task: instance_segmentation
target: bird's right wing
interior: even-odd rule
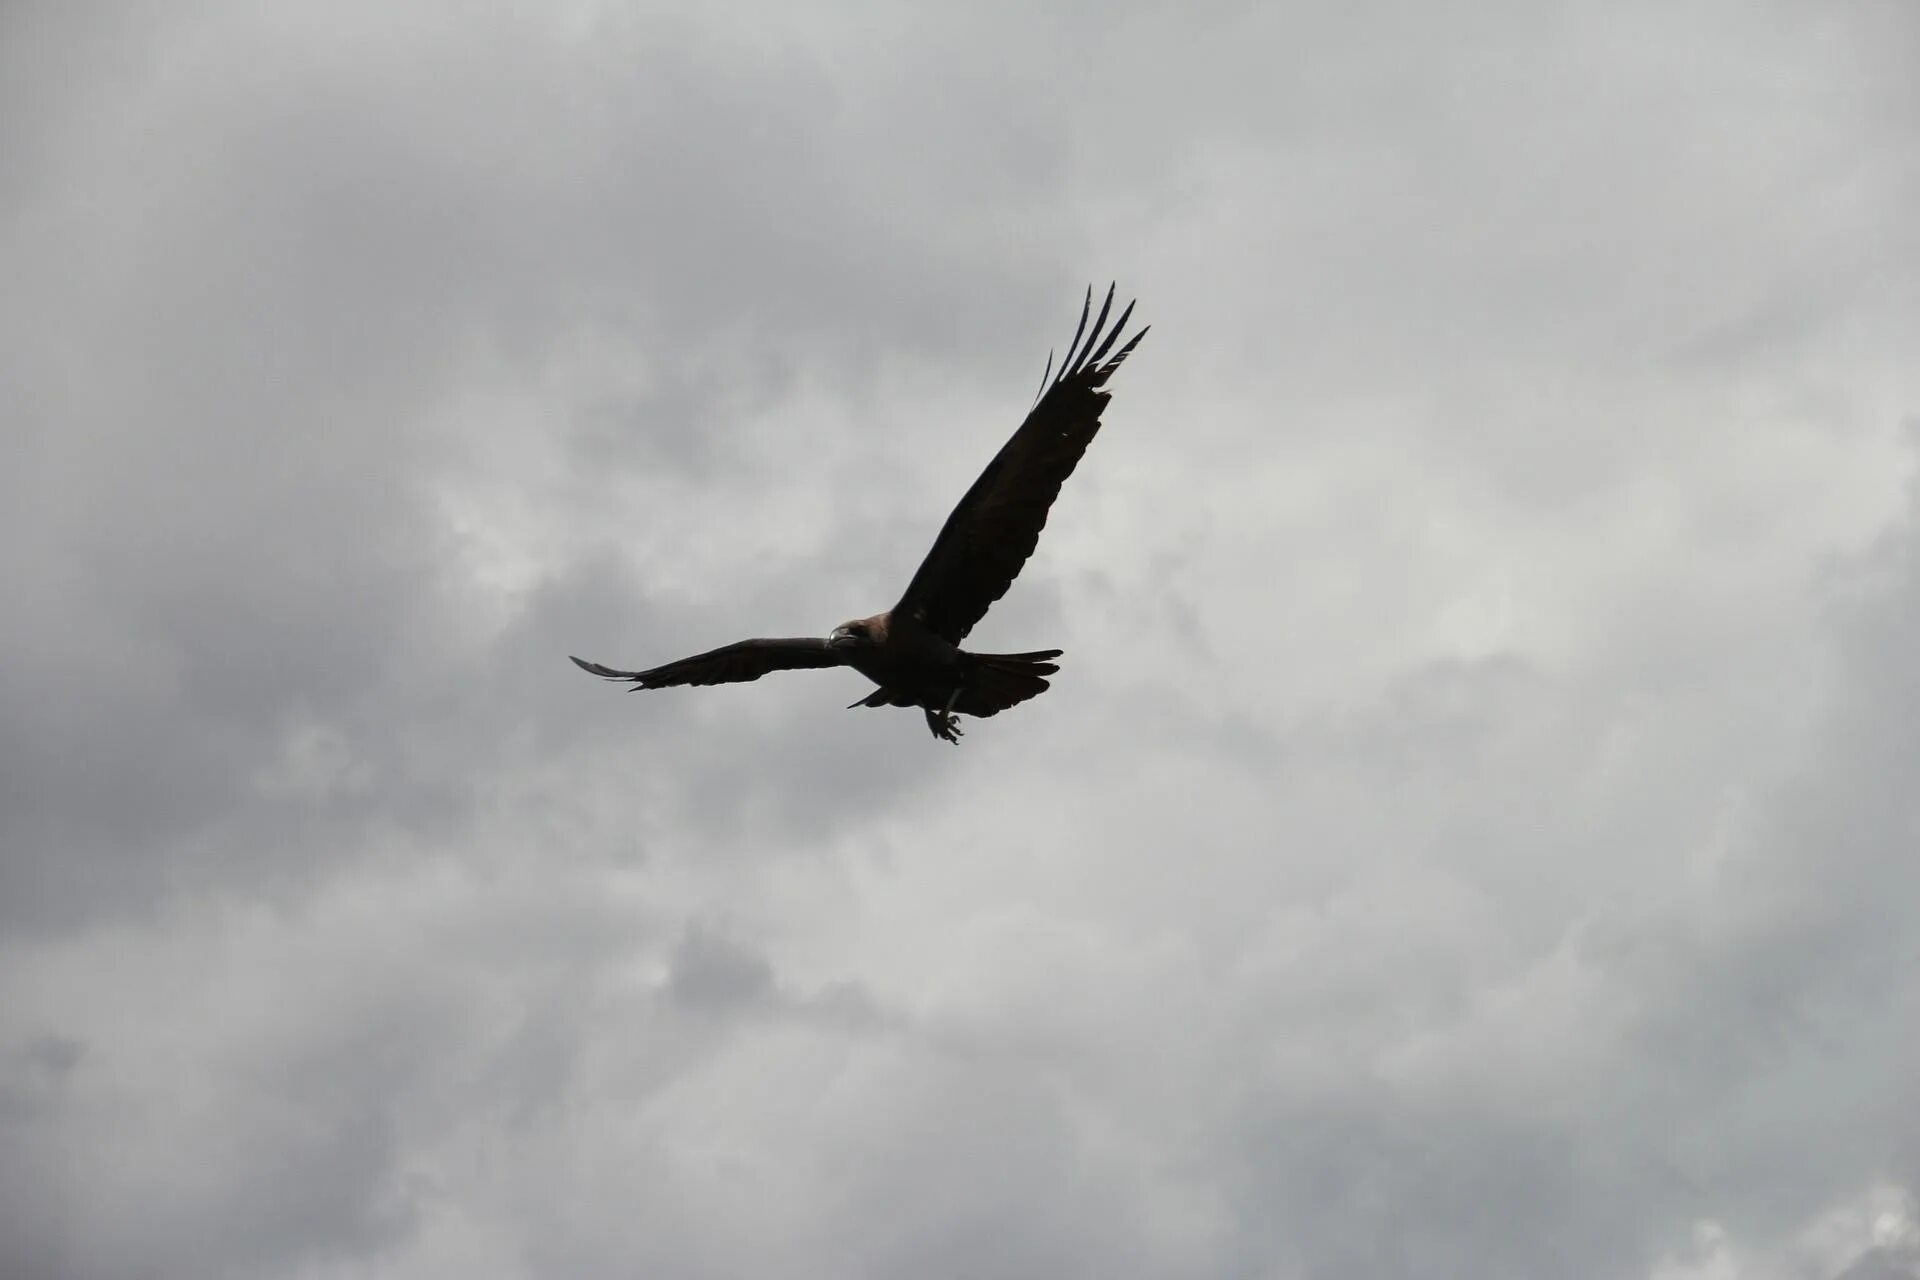
[[[587,672],[612,680],[631,682],[635,690],[690,685],[698,686],[753,681],[770,672],[782,670],[834,667],[844,665],[843,651],[832,647],[826,639],[804,637],[800,638],[749,639],[644,671],[621,671],[575,657],[570,660]]]
[[[1134,308],[1130,303],[1110,329],[1105,328],[1115,295],[1112,287],[1089,331],[1090,289],[1076,333],[1055,378],[1050,357],[1039,398],[1030,413],[953,510],[893,612],[915,615],[931,630],[956,645],[1007,590],[1035,548],[1053,502],[1100,428],[1101,414],[1111,395],[1102,388],[1147,332],[1144,328],[1114,351]]]

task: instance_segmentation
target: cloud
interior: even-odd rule
[[[871,7],[445,9],[11,6],[0,45],[0,240],[10,304],[0,315],[0,599],[0,1271],[37,1276],[630,1275],[1861,1276],[1910,1272],[1919,1158],[1910,768],[1920,716],[1914,347],[1911,19],[1897,7],[1355,9],[1305,4],[888,13]],[[1054,691],[941,750],[902,712],[853,710],[847,672],[629,697],[582,678],[566,654],[638,664],[757,633],[816,634],[892,599],[957,497],[1011,428],[1087,281],[1119,276],[1153,326],[1024,578],[976,635],[982,648],[1064,647]]]

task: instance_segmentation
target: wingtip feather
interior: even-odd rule
[[[1039,400],[1045,393],[1052,375],[1054,355],[1054,350],[1050,349],[1042,379],[1034,401],[1037,405]]]
[[[1089,284],[1083,303],[1083,310],[1074,335],[1068,346],[1068,356],[1061,361],[1061,379],[1067,378],[1073,369],[1072,354],[1080,345],[1091,311],[1091,284]]]
[[[590,674],[610,680],[632,679],[636,673],[618,671],[600,664],[569,655],[570,659],[574,664]]]
[[[1138,301],[1134,300],[1129,302],[1112,328],[1108,330],[1106,338],[1088,359],[1088,364],[1099,367],[1109,351],[1123,332]]]
[[[1073,375],[1079,374],[1087,365],[1090,353],[1104,328],[1117,288],[1117,282],[1112,282],[1103,302],[1102,308],[1086,337],[1085,346],[1069,359],[1065,367]]]
[[[1152,326],[1146,326],[1120,349],[1101,369],[1102,378],[1110,374],[1128,357],[1150,330]]]

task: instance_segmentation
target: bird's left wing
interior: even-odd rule
[[[826,639],[803,637],[799,638],[765,638],[745,640],[644,671],[621,671],[575,657],[570,660],[587,672],[612,680],[631,682],[635,690],[691,685],[697,686],[752,681],[772,671],[844,666],[843,651],[832,647]]]
[[[954,509],[893,612],[914,614],[936,633],[957,645],[1007,589],[1035,548],[1054,499],[1100,428],[1100,415],[1111,395],[1101,388],[1147,332],[1144,328],[1109,357],[1133,310],[1130,303],[1110,330],[1105,327],[1115,293],[1112,287],[1089,331],[1090,289],[1077,331],[1055,378],[1047,383],[1030,414]]]

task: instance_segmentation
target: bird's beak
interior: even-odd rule
[[[838,648],[852,647],[857,643],[856,639],[846,627],[839,627],[829,634],[828,641],[831,647]]]

